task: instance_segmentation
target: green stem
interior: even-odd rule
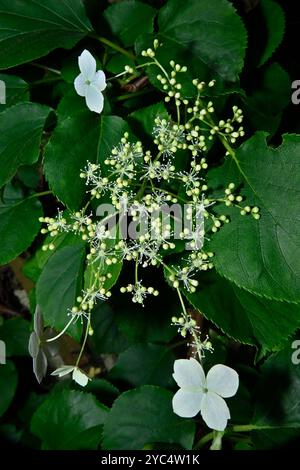
[[[135,60],[135,55],[125,49],[117,44],[111,41],[106,38],[97,36],[97,35],[93,33],[89,35],[96,39],[106,46],[110,47],[110,48],[115,50],[119,52],[127,57],[132,60]]]
[[[214,436],[214,431],[212,431],[201,438],[196,444],[193,449],[194,450],[200,449],[200,448],[204,447],[204,445],[212,440],[213,440]]]
[[[44,70],[47,71],[54,73],[58,75],[61,75],[61,71],[58,70],[44,65],[33,62],[32,62],[28,65],[32,65],[33,66]]]
[[[27,197],[26,199],[30,199],[38,197],[40,197],[52,194],[54,193],[50,190],[46,190],[48,191],[44,191],[39,193],[35,193]]]
[[[113,99],[114,102],[125,101],[125,100],[130,99],[144,95],[149,93],[153,91],[150,89],[146,89],[148,90],[143,90],[135,92],[125,94],[118,96]]]
[[[89,312],[87,324],[86,327],[86,329],[83,342],[76,362],[75,367],[78,367],[84,350],[87,340],[89,332],[91,321],[91,315]]]
[[[59,81],[61,80],[61,77],[52,77],[43,79],[30,83],[31,88],[32,87],[38,85],[46,84]]]

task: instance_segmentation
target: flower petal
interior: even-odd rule
[[[62,366],[50,374],[53,376],[57,376],[62,377],[70,373],[74,370],[75,366]]]
[[[98,70],[100,71],[97,71],[93,80],[92,81],[92,85],[93,85],[101,91],[103,91],[106,87],[107,86],[106,82],[106,78],[104,73],[102,70]]]
[[[74,82],[74,86],[76,91],[78,95],[83,97],[86,96],[87,91],[89,86],[86,82],[86,80],[83,74],[79,74],[75,79]]]
[[[239,383],[239,377],[236,371],[231,368],[221,364],[217,364],[210,369],[208,373],[206,378],[207,386],[208,390],[216,393],[221,396],[225,398],[231,397],[235,395],[238,389]]]
[[[228,419],[230,419],[230,413],[227,405],[224,399],[215,393],[211,392],[207,392],[204,396],[201,403],[201,414],[203,419],[209,428],[214,429],[212,430],[222,431],[226,428]]]
[[[86,103],[87,105],[90,110],[100,114],[103,108],[104,100],[103,96],[99,89],[98,89],[93,86],[89,86],[87,91],[86,98]]]
[[[40,341],[35,331],[33,331],[30,336],[29,341],[28,349],[30,354],[32,358],[36,358],[38,354],[40,347]]]
[[[183,359],[175,360],[174,365],[174,371],[173,378],[177,383],[179,387],[191,389],[202,389],[205,385],[205,375],[203,369],[199,363],[199,362],[192,358],[188,359]]]
[[[93,80],[96,72],[96,61],[89,51],[88,50],[84,50],[80,56],[78,58],[79,68],[85,79]]]
[[[202,392],[195,392],[187,391],[180,388],[175,394],[173,398],[172,403],[174,413],[181,417],[190,418],[196,416],[200,411],[203,394]]]
[[[89,380],[88,376],[84,373],[77,367],[76,367],[73,372],[72,377],[73,380],[77,383],[83,387],[85,387],[87,384]]]

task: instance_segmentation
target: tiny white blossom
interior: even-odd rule
[[[188,418],[193,417],[200,411],[203,419],[209,428],[219,431],[223,431],[226,428],[228,419],[230,419],[230,413],[224,398],[232,397],[236,394],[239,384],[239,378],[237,372],[231,368],[221,364],[217,364],[210,369],[206,377],[202,367],[199,362],[192,358],[188,359],[180,359],[175,361],[173,378],[177,383],[180,388],[173,397],[173,412],[180,416]]]
[[[85,387],[90,379],[89,378],[84,372],[82,372],[80,368],[76,366],[69,366],[65,365],[55,370],[51,375],[55,376],[62,377],[71,373],[72,373],[72,379],[77,383],[83,387]]]
[[[100,114],[103,109],[104,100],[102,92],[106,87],[106,79],[103,71],[96,71],[96,61],[89,51],[84,50],[78,59],[79,67],[81,73],[74,79],[74,86],[76,91],[79,96],[85,97],[86,103],[90,110]]]

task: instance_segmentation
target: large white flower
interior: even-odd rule
[[[176,360],[174,364],[174,378],[180,388],[173,397],[173,409],[176,414],[182,417],[195,417],[200,410],[203,419],[209,428],[220,431],[222,431],[226,428],[228,419],[230,419],[230,413],[227,404],[223,398],[229,398],[236,394],[239,384],[239,378],[237,372],[231,368],[221,364],[217,364],[210,369],[206,377],[202,367],[199,362],[192,358]]]
[[[106,87],[106,79],[103,71],[96,71],[96,61],[88,50],[84,50],[78,59],[79,67],[81,73],[78,75],[74,81],[74,87],[79,96],[85,97],[86,103],[90,110],[100,114],[103,108],[104,100],[102,92]]]

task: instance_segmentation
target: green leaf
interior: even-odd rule
[[[39,156],[41,137],[45,122],[50,110],[48,107],[33,103],[20,103],[6,110],[0,114],[0,126],[1,130],[0,139],[0,162],[1,166],[0,181],[0,188],[17,172],[20,165],[31,164],[37,161]]]
[[[168,113],[163,103],[159,102],[144,108],[140,108],[129,115],[129,119],[131,124],[135,125],[138,131],[136,134],[144,138],[153,136],[153,128],[155,124],[154,122],[156,117],[160,117],[165,119],[169,119]]]
[[[126,338],[121,332],[116,322],[115,313],[108,303],[103,302],[99,302],[93,311],[91,319],[94,333],[90,338],[91,349],[97,354],[110,353],[119,353],[125,349],[128,345],[128,342]]]
[[[85,255],[85,247],[83,243],[78,243],[77,245],[71,246],[67,246],[58,250],[48,261],[38,280],[36,288],[37,302],[40,306],[46,324],[58,330],[62,330],[69,320],[68,314],[68,310],[74,306],[82,284],[83,270],[83,263]],[[67,331],[78,340],[80,338],[81,328],[80,322],[76,322]]]
[[[1,111],[11,106],[23,101],[29,101],[29,85],[23,80],[19,77],[12,75],[4,74],[0,73],[0,80],[4,81],[5,87],[5,104],[1,104]]]
[[[243,343],[256,345],[260,345],[265,349],[269,350],[286,342],[288,337],[300,326],[299,309],[299,305],[267,299],[263,297],[258,297],[243,289],[240,289],[235,285],[218,276],[209,275],[206,285],[193,294],[184,292],[189,302],[207,318],[212,321],[227,335]]]
[[[28,345],[30,333],[30,323],[22,317],[17,317],[6,320],[0,328],[0,339],[4,341],[6,345],[6,357],[15,356],[28,356]]]
[[[276,2],[271,0],[261,0],[260,5],[261,10],[264,20],[264,24],[267,30],[267,39],[259,62],[259,66],[263,65],[273,54],[274,52],[280,44],[283,38],[285,30],[285,17],[283,8]]]
[[[0,415],[1,417],[10,405],[14,397],[16,391],[18,380],[17,371],[13,362],[9,361],[4,365],[0,365],[0,381],[1,385],[0,404]]]
[[[215,252],[214,263],[216,268],[219,273],[231,281],[255,294],[278,300],[284,300],[288,302],[300,302],[300,222],[299,218],[300,204],[299,194],[300,180],[299,166],[300,136],[294,135],[284,135],[282,144],[278,148],[267,147],[266,133],[257,133],[240,147],[236,153],[236,160],[241,177],[245,184],[245,190],[241,191],[247,195],[247,202],[253,203],[260,208],[261,216],[259,221],[254,220],[251,216],[232,215],[232,221],[219,231],[213,238],[211,248]],[[231,179],[230,175],[224,175],[224,184],[226,179]]]
[[[113,35],[118,37],[126,47],[131,46],[135,43],[135,41],[141,34],[153,32],[153,22],[156,10],[149,5],[138,1],[130,0],[126,0],[120,3],[115,3],[105,10],[103,15],[109,25]]]
[[[113,147],[118,145],[125,132],[130,132],[129,126],[125,120],[118,116],[105,116],[105,115],[101,117],[100,132],[100,136],[98,146],[98,156],[97,160],[100,164],[104,175],[108,174],[107,173],[107,166],[103,163],[109,156]]]
[[[295,352],[290,345],[283,350],[271,356],[263,365],[261,369],[262,374],[260,378],[258,388],[255,392],[255,413],[252,421],[255,429],[253,434],[254,442],[258,444],[259,442],[263,441],[265,448],[278,447],[290,439],[300,434],[300,371],[299,364],[293,363],[292,354]]]
[[[174,443],[179,444],[185,449],[191,449],[193,444],[195,429],[194,423],[189,420],[185,420],[176,416],[173,412],[171,403],[172,401],[172,393],[162,388],[153,386],[145,386],[123,393],[115,402],[105,422],[103,432],[103,448],[110,450],[138,450],[143,448],[147,444],[160,442],[165,443]],[[129,410],[133,410],[132,414]]]
[[[256,75],[257,86],[251,95],[245,98],[246,113],[254,129],[264,130],[271,133],[275,132],[280,124],[283,110],[290,102],[290,78],[286,71],[277,63],[273,63],[260,70]]]
[[[150,344],[136,344],[120,354],[116,364],[109,373],[109,378],[112,380],[121,380],[133,386],[148,385],[158,385],[164,387],[168,387],[174,385],[174,382],[172,378],[173,366],[175,359],[175,357],[171,351],[165,346]]]
[[[186,61],[181,65],[188,65],[193,62],[197,64],[198,69],[204,66],[212,70],[224,80],[235,81],[242,70],[246,46],[246,30],[241,20],[230,3],[226,0],[191,0],[184,3],[180,0],[169,0],[165,6],[160,10],[158,18],[159,38],[163,43],[169,41],[169,45],[173,45],[173,55],[168,58],[176,60],[177,50],[184,50]]]
[[[0,237],[1,241],[0,254],[0,265],[5,264],[14,259],[28,247],[29,247],[40,229],[40,223],[38,219],[42,216],[41,204],[37,199],[32,198],[30,199],[26,199],[11,205],[0,205]]]
[[[58,123],[45,150],[45,175],[51,189],[60,200],[72,210],[76,210],[82,206],[86,191],[85,181],[79,177],[81,171],[85,166],[88,160],[91,162],[96,161],[99,132],[99,117],[88,110],[83,99],[80,99],[72,94],[67,96],[62,100],[58,109]],[[76,106],[76,112],[73,106]]]
[[[91,30],[91,26],[86,14],[81,0],[66,0],[62,1],[52,0],[18,0],[18,2],[12,2],[9,0],[0,0],[0,68],[4,69],[24,63],[48,54],[51,51],[59,47],[71,48]]]
[[[36,411],[32,417],[31,426],[32,432],[42,440],[42,448],[49,450],[77,450],[96,449],[99,443],[101,436],[101,429],[107,414],[107,408],[98,402],[93,395],[78,391],[65,389],[60,391],[53,392],[42,404]]]

